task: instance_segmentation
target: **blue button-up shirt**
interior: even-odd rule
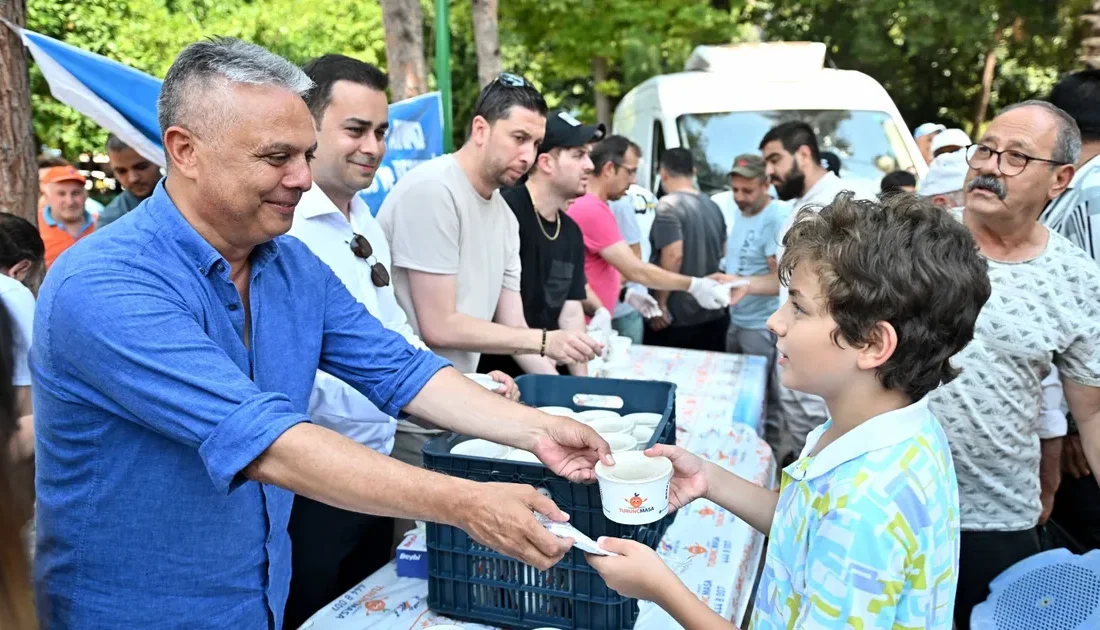
[[[387,331],[348,292],[331,270],[296,239],[284,236],[256,248],[251,258],[251,344],[244,345],[245,313],[225,259],[187,223],[160,184],[152,197],[115,223],[116,227],[81,240],[51,270],[40,292],[32,352],[37,442],[37,587],[44,628],[280,628],[290,579],[290,543],[286,530],[293,497],[289,491],[245,479],[241,471],[291,426],[304,421],[315,374],[319,368],[356,387],[384,412],[395,416],[447,361],[409,346],[400,335]]]

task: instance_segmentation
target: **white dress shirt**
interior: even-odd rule
[[[328,265],[356,299],[387,328],[402,335],[411,344],[422,349],[428,349],[409,324],[405,312],[397,305],[392,284],[379,288],[371,281],[371,264],[357,257],[351,249],[351,239],[357,234],[367,238],[373,250],[373,256],[392,274],[390,251],[382,229],[363,200],[356,195],[350,203],[350,222],[320,188],[315,184],[302,197],[296,208],[292,227],[289,234],[301,240],[323,261]],[[316,424],[332,429],[383,454],[389,454],[393,446],[397,421],[382,412],[361,393],[337,378],[318,370],[310,400],[309,415]]]

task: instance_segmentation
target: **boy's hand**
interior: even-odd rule
[[[618,556],[603,556],[586,554],[587,561],[600,574],[611,589],[626,597],[655,601],[661,594],[672,590],[668,587],[677,583],[679,579],[657,554],[656,552],[642,544],[634,541],[615,538],[600,538],[598,542],[603,549],[619,554]]]
[[[669,492],[670,511],[674,511],[683,507],[698,498],[707,497],[709,490],[709,480],[707,474],[707,462],[695,455],[679,447],[658,444],[644,452],[649,457],[664,456],[671,460],[674,467],[674,472]]]

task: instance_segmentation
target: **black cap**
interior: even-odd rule
[[[563,111],[555,111],[548,114],[546,121],[545,136],[539,148],[539,153],[545,153],[557,148],[571,148],[580,147],[590,143],[600,141],[606,134],[606,128],[602,123],[594,125],[582,125],[578,120],[568,113]]]

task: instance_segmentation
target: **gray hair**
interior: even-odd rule
[[[1046,101],[1038,100],[1027,100],[1002,109],[1001,114],[1027,107],[1037,107],[1046,111],[1054,117],[1057,128],[1055,143],[1051,159],[1068,164],[1076,164],[1079,159],[1082,146],[1082,140],[1079,127],[1075,120],[1066,112],[1060,108]]]
[[[212,125],[232,125],[228,112],[215,110],[224,99],[211,96],[208,92],[216,89],[225,90],[232,84],[283,87],[303,97],[313,86],[311,79],[299,68],[285,59],[257,45],[228,37],[213,37],[189,45],[180,52],[165,77],[158,100],[158,121],[162,132],[173,126],[182,126],[201,134],[213,131]]]

